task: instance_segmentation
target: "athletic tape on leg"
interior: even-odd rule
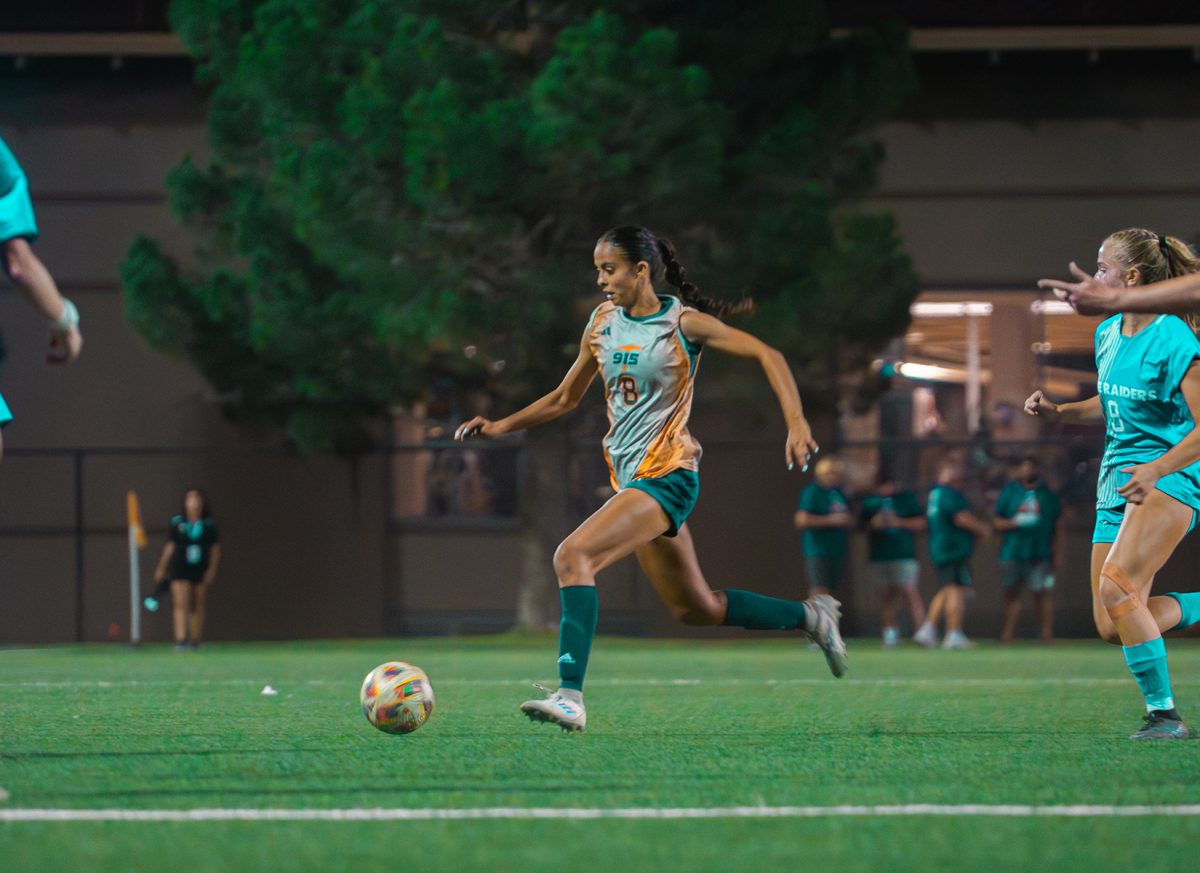
[[[1122,569],[1114,563],[1108,562],[1103,565],[1100,575],[1102,581],[1106,578],[1128,596],[1113,606],[1105,605],[1106,611],[1111,619],[1116,620],[1128,614],[1142,605],[1138,592]]]

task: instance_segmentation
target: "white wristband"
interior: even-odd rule
[[[80,321],[79,313],[77,307],[69,300],[63,297],[63,310],[59,318],[50,322],[50,329],[57,332],[68,332],[78,328]]]

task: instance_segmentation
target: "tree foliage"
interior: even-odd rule
[[[280,427],[304,449],[353,453],[367,446],[374,417],[424,397],[435,380],[490,388],[519,400],[554,383],[574,353],[591,289],[590,250],[600,231],[619,223],[641,223],[677,240],[683,261],[708,292],[752,290],[762,307],[754,328],[812,371],[853,362],[905,328],[915,281],[889,216],[858,211],[852,202],[871,188],[883,153],[869,135],[872,125],[899,105],[912,83],[902,32],[831,35],[818,0],[768,1],[742,8],[723,2],[501,2],[442,0],[175,0],[172,23],[197,61],[197,79],[210,93],[208,164],[186,160],[166,179],[172,208],[198,239],[197,256],[184,267],[146,237],[135,240],[122,267],[129,319],[151,346],[192,360],[237,419]]]

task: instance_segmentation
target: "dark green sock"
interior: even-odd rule
[[[775,630],[805,628],[806,612],[804,603],[784,600],[737,589],[726,589],[726,594],[728,606],[724,624],[728,626],[738,626],[750,629]]]
[[[566,586],[560,589],[562,612],[560,630],[558,667],[560,678],[560,687],[581,691],[598,617],[598,596],[595,586]]]

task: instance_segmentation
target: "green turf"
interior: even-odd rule
[[[524,721],[515,706],[532,692],[527,683],[553,677],[552,637],[211,646],[197,653],[88,647],[0,650],[0,784],[12,795],[0,808],[65,808],[696,807],[862,804],[1200,804],[1200,742],[1140,744],[1127,740],[1142,706],[1117,649],[1097,643],[979,648],[970,652],[883,651],[870,641],[852,647],[849,677],[833,681],[818,654],[784,638],[714,643],[601,639],[596,643],[587,693],[589,731],[579,736]],[[548,869],[547,858],[565,852],[589,869],[750,870],[768,865],[817,870],[1128,870],[1152,862],[1155,871],[1197,870],[1200,818],[1038,819],[872,817],[768,820],[227,823],[0,823],[0,871],[337,870],[367,864],[456,871]],[[356,697],[362,677],[373,665],[397,657],[425,667],[439,695],[431,722],[410,737],[381,735],[363,720]],[[1172,640],[1169,650],[1180,707],[1200,720],[1200,644]],[[268,682],[280,692],[273,698],[259,694]]]

